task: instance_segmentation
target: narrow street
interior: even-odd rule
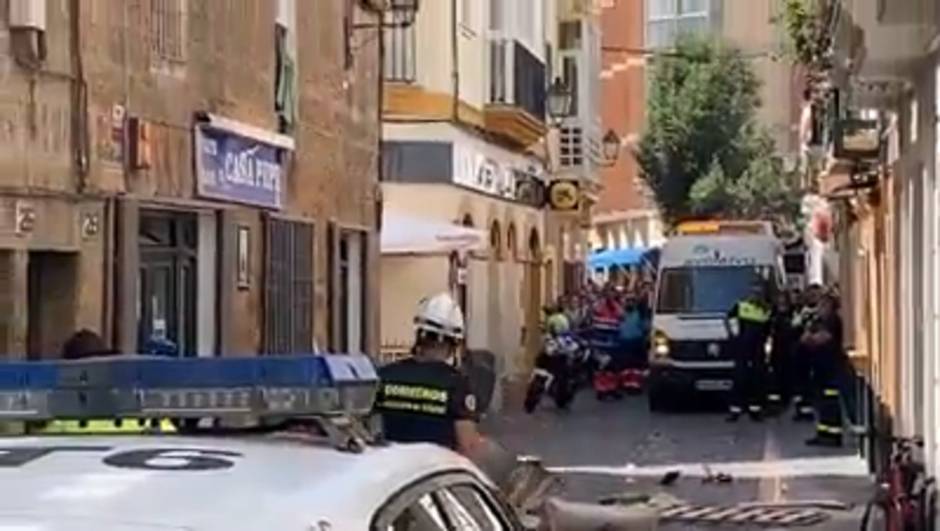
[[[487,432],[512,451],[542,457],[547,466],[563,474],[564,496],[572,500],[591,501],[615,494],[644,493],[663,493],[684,503],[727,506],[750,501],[777,502],[814,499],[835,500],[854,505],[851,510],[832,512],[827,520],[812,529],[857,529],[864,503],[871,492],[864,463],[852,449],[834,450],[807,447],[803,441],[811,435],[811,424],[795,424],[787,414],[758,423],[743,420],[736,424],[727,424],[719,408],[668,414],[650,413],[644,396],[628,398],[618,403],[599,403],[587,392],[581,392],[571,413],[559,413],[546,401],[534,415],[526,415],[518,408],[486,421]],[[713,474],[726,473],[733,477],[732,483],[709,483],[704,481],[706,463]],[[681,472],[679,479],[670,486],[658,485],[662,476],[673,469]],[[676,523],[664,528],[695,528]]]

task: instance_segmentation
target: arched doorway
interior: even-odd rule
[[[527,259],[523,279],[523,293],[525,297],[523,304],[526,331],[525,338],[526,362],[528,367],[532,367],[541,346],[541,338],[539,333],[543,302],[542,297],[542,271],[543,263],[541,238],[537,229],[533,227],[529,232],[527,244]]]

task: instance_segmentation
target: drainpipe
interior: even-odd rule
[[[77,179],[76,189],[79,194],[84,193],[87,187],[88,167],[88,153],[87,106],[87,86],[84,73],[81,27],[81,0],[70,0],[68,5],[70,28],[70,56],[73,77],[71,92],[71,101],[72,105],[71,120],[73,156]]]
[[[452,110],[452,114],[451,118],[454,123],[460,123],[459,109],[460,93],[459,58],[458,19],[457,10],[458,12],[458,0],[451,0],[451,42],[452,76],[453,87]]]

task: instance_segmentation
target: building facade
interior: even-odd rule
[[[352,31],[354,24],[378,20],[378,15],[344,0],[211,2],[207,0],[96,0],[69,2],[8,0],[0,13],[0,108],[0,183],[5,214],[0,231],[4,352],[13,357],[55,357],[67,336],[80,327],[96,331],[123,352],[159,351],[178,356],[246,355],[313,351],[317,348],[369,352],[378,344],[378,272],[369,266],[377,255],[379,113],[378,44],[365,31]]]
[[[799,145],[795,123],[801,105],[799,79],[791,65],[776,59],[781,50],[782,36],[774,22],[779,4],[776,0],[610,0],[602,3],[604,69],[600,73],[603,89],[603,119],[605,129],[611,129],[621,137],[624,149],[614,165],[603,170],[603,191],[593,217],[592,245],[596,248],[621,248],[656,246],[662,242],[664,230],[632,152],[642,134],[645,121],[647,59],[657,50],[672,46],[681,34],[696,33],[714,35],[739,48],[750,61],[762,81],[760,119],[773,135],[780,153],[789,161],[796,163]]]
[[[590,2],[519,0],[451,0],[423,3],[414,25],[387,30],[384,42],[384,112],[383,187],[385,211],[474,228],[485,232],[487,245],[460,256],[430,253],[419,256],[382,256],[382,299],[396,304],[383,307],[382,350],[391,355],[405,351],[414,339],[410,314],[394,308],[413,308],[420,298],[444,290],[454,291],[466,311],[468,349],[493,352],[501,377],[509,380],[526,375],[540,343],[539,324],[543,303],[565,288],[566,274],[571,277],[578,243],[583,236],[582,200],[553,216],[545,215],[554,181],[561,179],[552,162],[560,156],[546,108],[546,92],[564,53],[586,62],[587,49],[558,47],[559,20],[577,20],[591,16]],[[571,165],[564,179],[578,190],[589,170]],[[597,107],[589,92],[580,100],[586,109]],[[588,64],[584,64],[583,90],[590,91]],[[567,122],[574,126],[581,115],[575,115]],[[591,134],[585,125],[585,143]]]
[[[615,1],[602,4],[602,46],[603,68],[600,74],[603,101],[602,120],[604,129],[614,131],[621,139],[623,148],[612,166],[603,168],[601,173],[603,190],[593,216],[592,247],[609,249],[642,248],[660,245],[662,237],[662,230],[655,205],[640,175],[639,168],[633,153],[644,127],[646,102],[646,11],[648,7],[646,1]]]
[[[868,383],[873,417],[865,419],[883,432],[925,437],[925,456],[931,474],[936,474],[940,463],[940,340],[940,186],[937,181],[940,146],[937,115],[940,104],[940,9],[934,1],[901,0],[887,4],[873,0],[822,3],[821,18],[837,21],[829,27],[836,67],[816,76],[814,100],[808,102],[804,130],[806,153],[817,170],[811,176],[821,196],[826,198],[834,215],[833,253],[838,257],[829,278],[841,284],[848,346],[858,369]],[[885,449],[875,446],[869,449],[876,459],[885,457]]]

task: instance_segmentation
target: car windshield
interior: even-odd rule
[[[680,313],[724,313],[729,311],[735,303],[747,295],[755,281],[766,277],[766,269],[751,266],[731,267],[711,266],[713,267],[690,267],[668,268],[663,270],[657,302],[657,313],[669,314]]]

